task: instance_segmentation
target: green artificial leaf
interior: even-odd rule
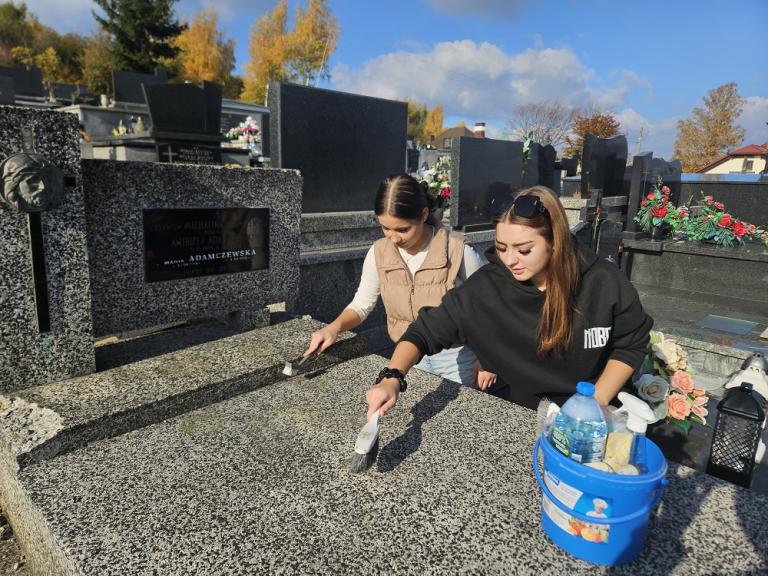
[[[670,417],[668,417],[667,420],[673,423],[682,429],[687,435],[692,425],[689,421],[685,420],[681,420]]]

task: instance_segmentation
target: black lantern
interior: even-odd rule
[[[709,460],[706,473],[745,487],[750,486],[755,457],[765,417],[765,413],[760,401],[754,396],[751,383],[742,383],[740,387],[730,389],[717,405],[718,413]]]

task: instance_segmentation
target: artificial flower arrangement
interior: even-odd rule
[[[231,128],[225,135],[228,140],[233,141],[239,141],[251,145],[260,142],[259,128],[254,120],[251,116],[248,116],[245,121],[240,123],[237,127]]]
[[[640,371],[642,375],[633,380],[639,397],[648,403],[657,418],[657,422],[664,419],[677,425],[688,433],[694,421],[706,426],[706,417],[708,413],[706,406],[708,398],[704,390],[695,387],[693,377],[687,366],[687,352],[672,339],[657,331],[651,331],[648,352]]]
[[[450,156],[441,156],[431,168],[423,172],[421,182],[426,185],[428,193],[432,195],[435,200],[435,208],[441,210],[447,209],[451,203],[450,171],[452,170],[452,164]]]
[[[646,232],[651,233],[654,227],[669,226],[674,233],[682,228],[689,215],[684,208],[677,209],[670,201],[670,188],[663,184],[662,178],[658,177],[657,181],[643,200],[634,219]]]
[[[745,240],[757,240],[768,246],[768,227],[759,227],[749,223],[733,217],[725,211],[725,207],[723,203],[715,201],[712,195],[706,195],[702,193],[702,198],[699,202],[700,213],[694,218],[685,218],[684,223],[684,229],[688,239],[699,241],[710,241],[725,247],[744,244]]]

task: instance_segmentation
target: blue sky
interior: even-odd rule
[[[540,0],[536,2],[513,0],[329,0],[330,9],[340,22],[341,37],[330,62],[332,78],[320,86],[388,98],[410,97],[429,105],[444,104],[447,123],[486,121],[491,136],[501,135],[515,103],[559,99],[569,104],[611,110],[621,122],[634,153],[641,125],[644,129],[642,148],[668,158],[672,153],[677,120],[687,117],[709,89],[734,80],[747,103],[739,121],[747,130],[745,144],[768,142],[768,0],[738,0],[731,2],[680,0]],[[248,61],[248,32],[255,21],[275,4],[275,0],[218,0],[215,4],[227,36],[235,39],[238,70]],[[45,23],[62,32],[74,31],[86,33],[95,28],[91,0],[27,0],[28,7]],[[179,0],[176,12],[187,18],[212,3],[208,0]],[[292,11],[299,0],[288,0]]]

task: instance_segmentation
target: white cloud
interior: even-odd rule
[[[768,142],[768,115],[768,98],[757,96],[746,97],[744,107],[741,115],[738,120],[738,123],[745,128],[746,132],[744,142],[745,145],[752,144],[762,144]]]
[[[558,99],[569,105],[613,109],[626,103],[628,92],[635,86],[648,87],[648,82],[629,70],[618,70],[605,80],[599,78],[593,70],[584,66],[573,52],[565,48],[534,48],[515,54],[506,54],[494,44],[465,40],[439,43],[430,51],[400,51],[381,55],[366,61],[359,70],[338,64],[332,72],[332,85],[339,90],[393,99],[407,97],[432,105],[443,104],[446,116],[459,116],[503,125],[515,104]]]
[[[459,16],[471,16],[473,15],[495,17],[513,18],[517,16],[526,3],[521,0],[424,0],[436,11]]]
[[[674,143],[677,133],[677,124],[678,118],[669,118],[656,122],[650,122],[633,108],[626,108],[615,114],[616,119],[620,122],[621,126],[620,130],[627,136],[629,152],[630,156],[640,152],[649,151],[653,152],[654,156],[670,160],[674,150]],[[642,137],[639,133],[642,127]]]

